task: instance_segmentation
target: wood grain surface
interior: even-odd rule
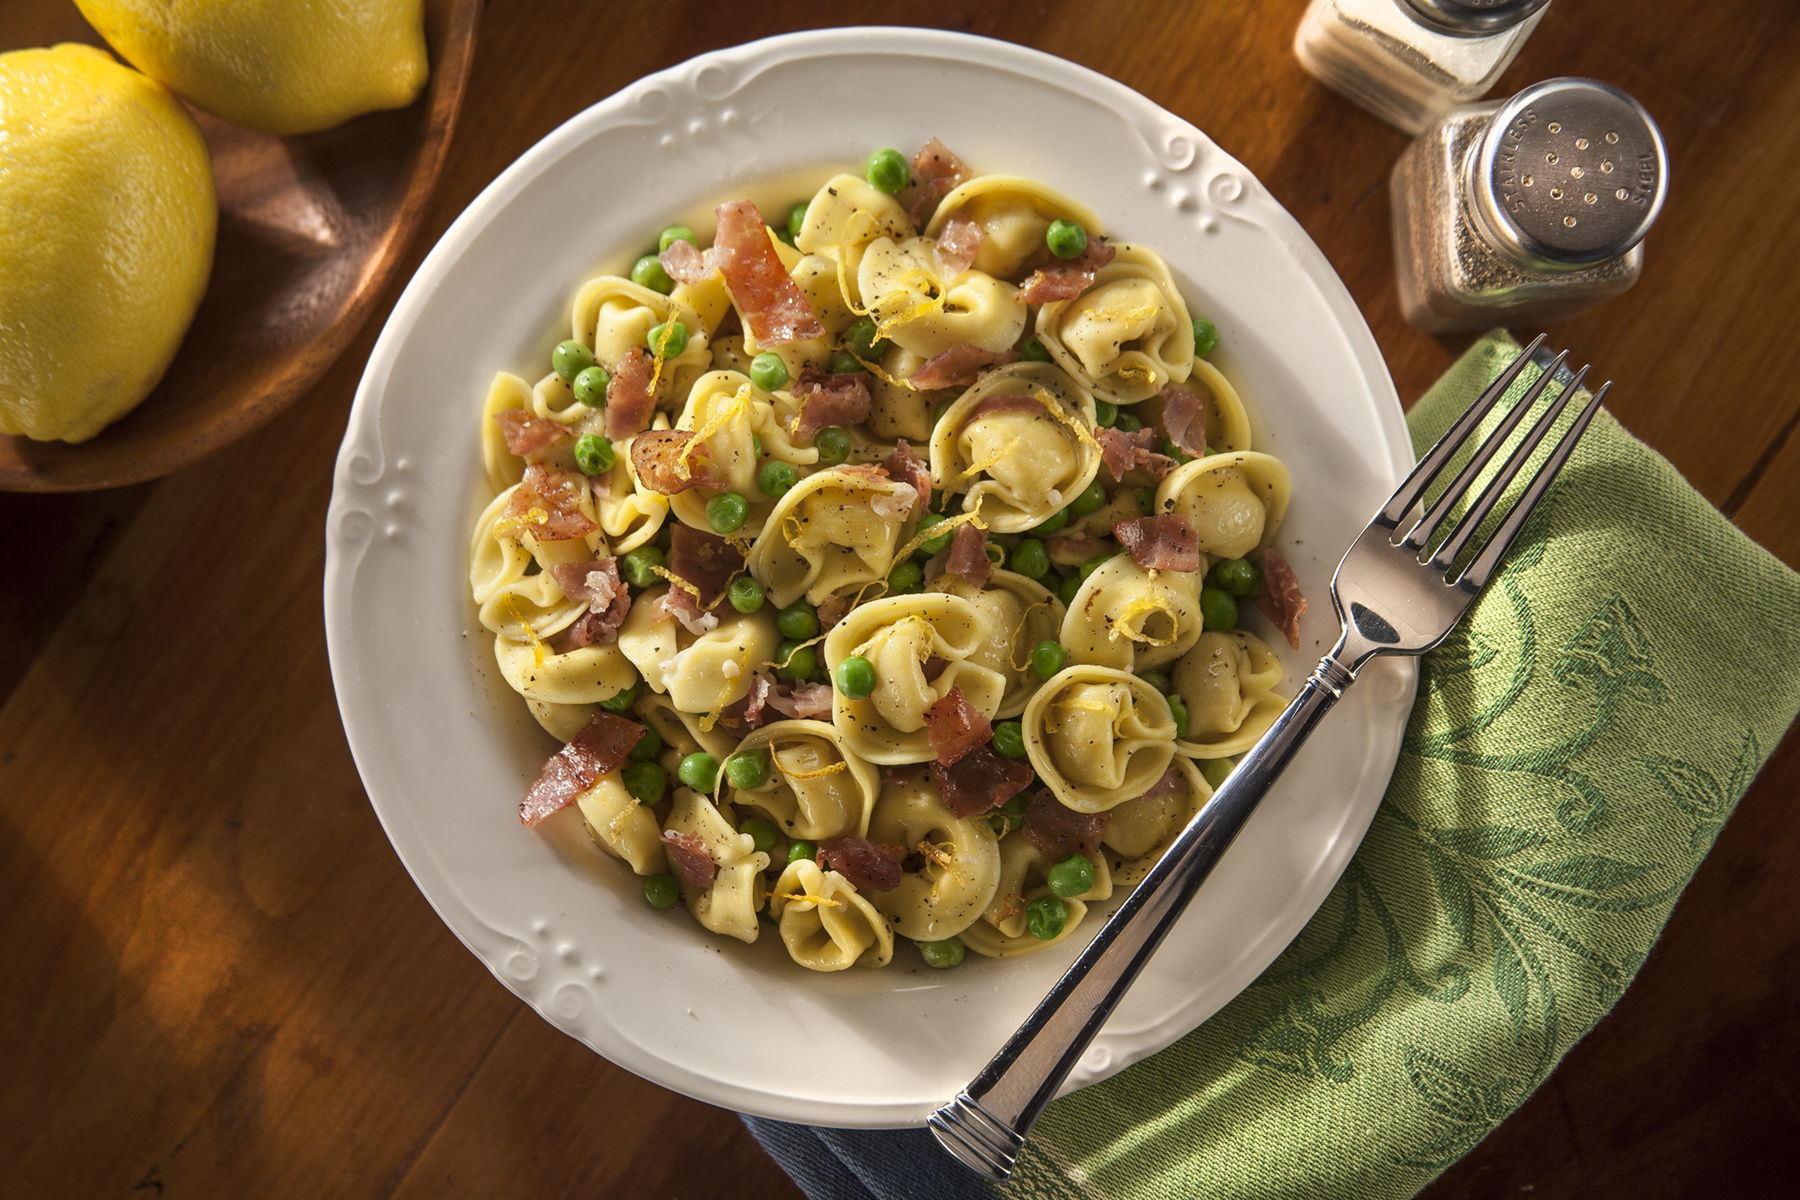
[[[0,495],[0,906],[7,974],[0,1004],[0,1196],[268,1197],[621,1196],[790,1200],[799,1194],[728,1114],[628,1076],[555,1031],[504,990],[438,921],[386,845],[346,750],[327,674],[320,607],[324,518],[334,454],[377,319],[297,403],[240,442],[160,482],[74,495]],[[1800,564],[1799,226],[1792,218],[1800,171],[1800,17],[1790,0],[1558,1],[1499,90],[1558,74],[1592,74],[1628,89],[1658,117],[1671,147],[1673,190],[1635,290],[1550,332],[1616,380],[1611,409],[1749,533],[1791,564]],[[1117,78],[1199,125],[1254,171],[1318,241],[1368,318],[1407,404],[1468,344],[1414,332],[1398,316],[1389,254],[1387,172],[1404,139],[1309,80],[1289,50],[1300,0],[1112,3],[951,4],[884,6],[744,0],[728,5],[496,0],[487,4],[460,128],[417,243],[374,307],[379,319],[434,238],[495,174],[552,127],[636,77],[702,51],[788,30],[875,18],[966,30],[1041,47]],[[1800,1129],[1797,934],[1790,864],[1800,860],[1800,740],[1790,735],[1740,806],[1624,1000],[1513,1118],[1424,1193],[1431,1198],[1750,1197],[1783,1194]]]

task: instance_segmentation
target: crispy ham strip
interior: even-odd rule
[[[605,424],[607,436],[615,440],[629,437],[647,428],[654,405],[654,365],[649,352],[642,347],[632,347],[615,367],[607,387]]]
[[[615,556],[608,556],[586,563],[553,564],[550,568],[551,575],[569,599],[586,606],[588,611],[552,639],[552,648],[559,653],[587,646],[612,644],[631,607],[630,593],[619,575]]]
[[[632,465],[638,479],[648,489],[666,495],[674,495],[695,486],[712,487],[718,485],[709,473],[706,461],[708,452],[706,444],[701,442],[688,449],[695,436],[693,432],[685,430],[651,430],[638,435],[631,443]]]
[[[567,471],[534,463],[527,466],[522,479],[507,504],[501,532],[509,537],[528,532],[540,541],[559,541],[582,537],[596,529],[596,524],[582,513],[580,503],[586,491],[585,478]]]
[[[667,858],[673,871],[690,897],[710,889],[717,876],[717,866],[699,835],[695,833],[665,830],[661,836]]]
[[[1163,406],[1162,420],[1166,436],[1184,453],[1197,457],[1204,453],[1206,444],[1204,410],[1204,401],[1197,393],[1171,385],[1162,392]]]
[[[1092,286],[1100,269],[1112,261],[1117,252],[1101,238],[1091,236],[1082,255],[1070,260],[1055,260],[1034,271],[1020,287],[1020,298],[1032,305],[1070,299]]]
[[[860,424],[868,419],[872,404],[867,375],[861,372],[830,373],[808,368],[793,385],[792,393],[800,403],[800,411],[791,430],[794,439],[803,444],[810,444],[819,430],[828,427]]]
[[[542,450],[573,438],[574,434],[570,427],[552,419],[533,417],[529,411],[521,409],[510,409],[494,413],[494,419],[499,426],[509,453],[530,460]]]
[[[576,736],[548,760],[520,806],[520,820],[530,827],[566,807],[603,775],[617,770],[645,732],[645,726],[605,712],[597,712]]]
[[[905,848],[899,845],[874,843],[865,837],[846,835],[821,840],[818,845],[816,861],[821,868],[836,870],[861,891],[888,891],[898,886],[903,875],[901,862],[905,856]]]
[[[1264,551],[1261,567],[1264,575],[1262,591],[1258,599],[1258,608],[1283,634],[1291,648],[1298,650],[1300,646],[1300,620],[1309,605],[1301,591],[1297,576],[1284,558],[1272,549]]]
[[[1197,533],[1184,518],[1172,513],[1116,522],[1113,526],[1114,536],[1139,566],[1149,569],[1195,572],[1201,567]]]
[[[1027,762],[1004,758],[985,743],[973,747],[952,765],[934,761],[931,768],[946,807],[954,816],[967,817],[987,812],[1003,804],[1030,785],[1035,775]]]
[[[715,209],[717,221],[713,255],[735,305],[756,343],[763,348],[822,337],[826,332],[822,321],[786,270],[771,243],[767,226],[752,201],[744,200],[722,204]]]
[[[1042,852],[1046,860],[1052,863],[1079,852],[1092,860],[1098,860],[1100,842],[1109,818],[1109,813],[1084,814],[1070,810],[1045,789],[1033,794],[1027,805],[1022,831],[1025,837]]]
[[[931,745],[939,764],[950,766],[977,747],[984,745],[993,736],[990,720],[970,704],[961,688],[954,686],[922,713]]]
[[[923,227],[940,200],[958,185],[970,177],[970,171],[966,164],[935,136],[925,143],[913,158],[911,166],[912,183],[899,198],[915,225]]]
[[[1103,465],[1116,482],[1122,481],[1126,473],[1134,467],[1143,469],[1154,479],[1159,480],[1177,465],[1175,460],[1154,450],[1158,442],[1157,431],[1150,425],[1129,433],[1109,428],[1095,428],[1094,436],[1101,448]]]
[[[908,382],[916,388],[924,390],[966,386],[972,383],[987,369],[1017,361],[1020,357],[1017,351],[1010,348],[997,352],[989,351],[972,343],[963,343],[940,353],[920,365],[908,378]]]

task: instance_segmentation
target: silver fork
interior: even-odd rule
[[[1438,644],[1467,612],[1570,454],[1611,385],[1597,390],[1502,520],[1461,570],[1455,564],[1579,387],[1588,367],[1575,373],[1440,542],[1434,541],[1450,515],[1566,362],[1567,351],[1557,355],[1436,499],[1426,506],[1425,496],[1545,342],[1540,334],[1424,457],[1350,547],[1335,572],[1331,594],[1343,633],[1275,724],[1243,758],[1186,829],[1019,1029],[960,1095],[926,1119],[938,1141],[961,1162],[996,1183],[1009,1179],[1029,1129],[1302,742],[1371,658],[1381,654],[1418,655]]]

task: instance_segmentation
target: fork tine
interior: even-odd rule
[[[1601,405],[1612,384],[1610,379],[1596,391],[1537,475],[1483,549],[1455,582],[1466,588],[1480,589],[1486,585],[1528,518],[1560,471]],[[1572,384],[1565,394],[1575,390]]]
[[[1530,455],[1546,436],[1581,385],[1589,368],[1584,365],[1561,391],[1556,400],[1541,415],[1472,504],[1430,560],[1431,567],[1446,570],[1497,504]],[[1489,458],[1512,429],[1504,425],[1482,447],[1483,454],[1476,456]],[[1531,394],[1529,402],[1534,402],[1550,372],[1547,371]]]
[[[1498,427],[1477,448],[1475,453],[1452,482],[1399,543],[1418,551],[1426,546],[1450,511],[1464,496],[1491,459],[1521,421],[1528,410],[1534,406],[1557,371],[1563,367],[1568,353],[1565,349],[1546,367],[1532,386],[1511,409]]]
[[[1411,509],[1444,466],[1456,453],[1470,434],[1498,402],[1548,336],[1540,332],[1464,414],[1442,435],[1390,497],[1377,519],[1392,527]]]

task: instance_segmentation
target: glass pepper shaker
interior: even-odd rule
[[[1484,95],[1513,60],[1542,15],[1550,0],[1312,0],[1296,32],[1294,48],[1303,66],[1318,79],[1387,122],[1415,136],[1447,110]]]
[[[1470,105],[1454,110],[1410,145],[1395,164],[1390,180],[1394,244],[1401,310],[1412,324],[1431,331],[1485,328],[1509,321],[1536,324],[1571,314],[1630,287],[1642,273],[1643,238],[1660,213],[1667,187],[1667,154],[1659,128],[1635,98],[1591,79],[1565,77],[1544,81],[1503,102]]]

